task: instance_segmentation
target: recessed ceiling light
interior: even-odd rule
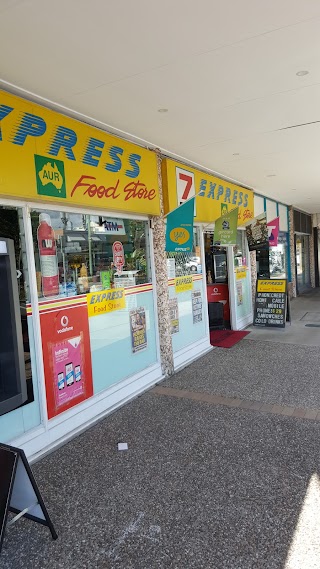
[[[158,109],[159,114],[160,113],[164,113],[168,112],[168,109],[166,108],[162,108]]]
[[[308,72],[310,71],[304,70],[300,70],[302,71],[299,71],[295,74],[300,77],[300,76],[304,76],[310,73]]]
[[[239,153],[233,153],[233,156],[239,156]]]
[[[275,174],[271,174],[267,175],[267,177],[274,177],[277,175]]]
[[[295,189],[291,189],[291,191],[298,191]]]

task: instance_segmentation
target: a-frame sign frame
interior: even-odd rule
[[[51,521],[37,485],[27,459],[23,450],[18,448],[0,443],[0,554],[1,551],[6,525],[10,525],[16,521],[22,516],[40,524],[47,526],[50,530],[53,539],[57,539],[58,536]],[[9,511],[17,515],[7,523]]]

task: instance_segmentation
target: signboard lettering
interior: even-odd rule
[[[253,324],[257,326],[280,328],[284,328],[286,323],[288,301],[287,296],[287,285],[286,280],[258,280],[256,292],[254,312],[254,319]]]
[[[131,212],[158,215],[160,211],[157,162],[155,153],[73,119],[0,90],[0,160],[2,164],[0,186],[0,195],[22,197],[26,199],[43,199],[73,205],[87,205]],[[19,166],[14,170],[10,167],[14,163]]]

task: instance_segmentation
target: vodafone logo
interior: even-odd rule
[[[219,292],[218,288],[215,287],[213,290],[214,293],[218,293]]]
[[[65,315],[64,314],[61,318],[61,325],[62,327],[66,327],[68,324],[69,320],[67,316]]]
[[[63,315],[60,320],[60,321],[62,328],[57,330],[58,335],[59,334],[71,331],[73,330],[73,326],[68,327],[69,320],[67,316],[65,315]]]

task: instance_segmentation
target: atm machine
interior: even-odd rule
[[[21,324],[20,307],[18,291],[14,241],[10,239],[0,237],[0,416],[15,409],[24,403],[27,399],[27,393],[22,332]]]

